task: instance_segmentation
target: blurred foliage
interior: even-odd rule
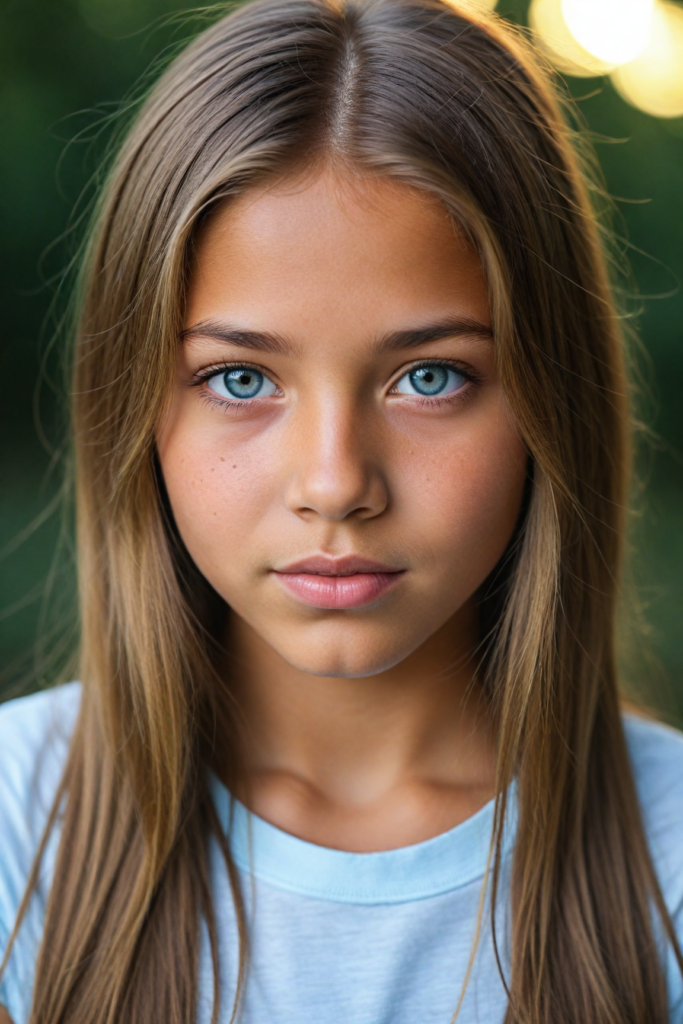
[[[64,379],[61,343],[49,346],[66,308],[69,276],[65,271],[77,250],[81,221],[92,199],[95,175],[125,97],[192,35],[205,12],[189,17],[180,0],[6,0],[0,11],[0,132],[0,198],[3,216],[0,255],[2,401],[0,405],[0,548],[6,549],[0,568],[0,689],[15,693],[30,670],[37,640],[46,648],[68,648],[72,638],[68,615],[74,590],[69,570],[54,569],[54,552],[59,533],[70,536],[58,513],[49,514],[64,474],[60,446],[64,433]],[[683,380],[683,296],[679,286],[683,273],[683,121],[658,121],[624,104],[606,80],[567,80],[581,114],[592,134],[617,213],[616,229],[629,258],[641,297],[643,417],[657,435],[640,449],[639,461],[643,485],[633,526],[633,572],[650,633],[625,647],[628,674],[658,693],[656,699],[670,717],[683,721],[683,646],[679,624],[683,613],[683,411],[679,393]],[[525,24],[525,0],[499,0],[499,13]],[[56,617],[44,615],[46,586]]]

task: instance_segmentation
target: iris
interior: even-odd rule
[[[227,371],[223,375],[223,382],[226,390],[233,397],[239,399],[246,399],[256,397],[263,387],[264,375],[255,369],[244,367],[240,367]]]
[[[434,364],[421,365],[405,374],[397,384],[398,393],[433,397],[452,393],[459,390],[466,382],[464,375],[445,364]]]
[[[425,367],[421,367],[411,372],[410,376],[413,387],[419,392],[426,395],[434,395],[439,393],[444,390],[448,382],[448,372],[446,368],[441,366],[429,366]]]

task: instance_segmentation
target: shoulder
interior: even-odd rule
[[[0,850],[0,919],[11,917],[24,890],[30,867],[52,806],[64,765],[80,699],[80,686],[75,683],[0,704],[0,835],[2,839]]]
[[[0,811],[9,797],[27,796],[36,788],[46,795],[48,790],[56,788],[55,769],[62,768],[78,711],[81,687],[77,682],[5,702],[0,707]]]
[[[12,751],[16,754],[42,744],[51,731],[55,730],[68,733],[72,732],[80,701],[81,683],[73,682],[0,703],[0,752]]]
[[[632,714],[624,716],[624,726],[645,826],[653,858],[667,902],[677,904],[683,897],[683,733],[669,726]]]
[[[674,728],[629,713],[623,720],[646,832],[655,869],[657,873],[662,893],[679,940],[683,946],[683,734]],[[668,944],[665,959],[671,1021],[683,1024],[683,983],[672,951]]]
[[[80,701],[80,686],[75,683],[0,704],[0,960],[3,955],[28,883],[29,875],[59,785]],[[39,890],[32,898],[0,987],[0,1004],[6,1005],[17,1024],[28,1019],[34,965],[41,934],[45,900],[49,887],[57,839],[54,833],[46,849],[40,872]]]
[[[680,820],[683,807],[683,733],[672,727],[650,719],[630,713],[624,716],[624,726],[636,783],[646,819],[650,826],[658,830]]]

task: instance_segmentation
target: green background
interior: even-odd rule
[[[0,434],[0,694],[8,695],[48,680],[56,665],[41,661],[45,652],[63,653],[74,641],[69,612],[74,595],[68,556],[69,527],[58,512],[49,513],[64,473],[59,441],[63,434],[65,384],[59,327],[69,288],[69,263],[77,252],[81,223],[93,195],[93,177],[118,121],[124,98],[195,30],[197,22],[175,0],[13,0],[0,8],[0,199],[3,216],[0,237]],[[640,622],[631,615],[625,628],[624,669],[637,688],[672,719],[683,723],[683,648],[680,625],[683,607],[683,301],[679,283],[683,275],[683,119],[669,122],[652,118],[626,105],[605,79],[566,80],[593,136],[618,216],[616,225],[640,295],[640,335],[641,414],[649,430],[641,441],[639,461],[642,482],[632,523],[632,605]],[[500,0],[498,12],[525,24],[526,3]],[[53,554],[61,533],[67,557],[56,562]]]

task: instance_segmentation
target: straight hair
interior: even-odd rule
[[[48,830],[59,829],[59,845],[38,961],[30,1024],[195,1024],[201,927],[207,927],[214,969],[214,1024],[222,994],[208,855],[210,842],[221,848],[240,921],[240,965],[232,1019],[238,1012],[247,963],[244,909],[228,840],[211,801],[207,773],[214,767],[232,791],[239,793],[238,715],[219,641],[229,610],[199,575],[178,537],[158,466],[154,443],[180,341],[194,236],[210,212],[254,186],[331,161],[343,173],[391,180],[437,197],[477,248],[487,277],[498,366],[530,459],[528,494],[519,528],[501,564],[479,591],[483,654],[479,675],[497,727],[497,794],[488,883],[494,909],[501,898],[502,838],[513,780],[517,793],[516,838],[511,868],[509,953],[495,940],[509,1003],[505,1024],[664,1024],[669,1018],[659,939],[683,962],[648,850],[622,724],[616,663],[615,629],[631,450],[623,333],[610,288],[603,231],[592,203],[589,168],[566,121],[549,75],[521,33],[463,0],[255,0],[219,18],[172,63],[151,92],[120,149],[97,208],[80,285],[73,396],[78,562],[82,629],[80,710]]]

